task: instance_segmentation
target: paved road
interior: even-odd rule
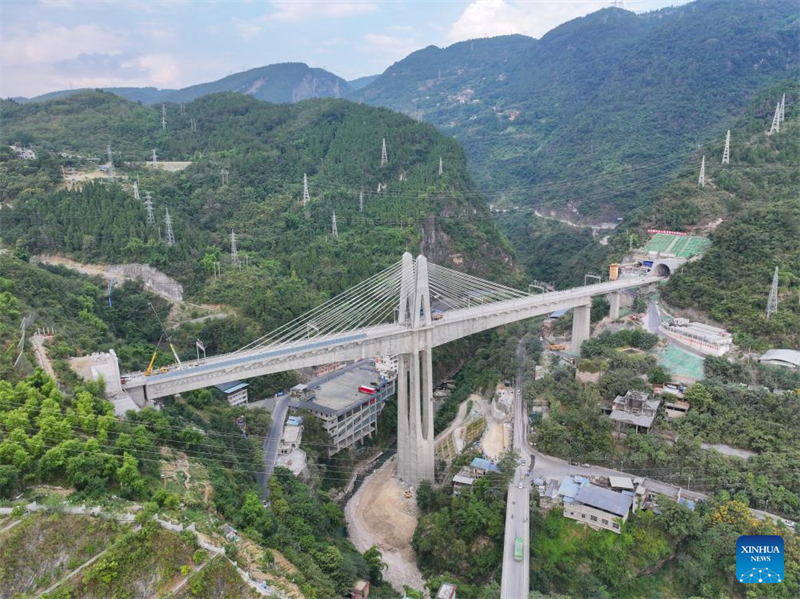
[[[277,399],[275,407],[272,413],[272,423],[269,435],[264,441],[263,446],[263,450],[264,470],[259,477],[259,484],[261,488],[262,498],[266,498],[268,491],[268,486],[269,480],[273,472],[278,455],[280,441],[282,437],[284,425],[289,404],[289,396],[285,395]]]
[[[519,599],[527,597],[529,592],[530,526],[528,521],[530,510],[530,484],[526,476],[530,458],[526,454],[526,413],[522,391],[522,366],[525,360],[524,338],[518,344],[517,353],[518,369],[516,378],[513,417],[513,448],[521,456],[525,457],[525,464],[518,466],[508,491],[508,497],[503,554],[503,563],[501,589],[501,599]],[[517,560],[515,556],[515,546],[517,538],[521,539],[523,548],[522,559]]]

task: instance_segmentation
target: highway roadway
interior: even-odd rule
[[[261,496],[265,499],[268,494],[268,486],[269,480],[274,470],[278,455],[280,441],[282,437],[284,426],[289,404],[289,394],[277,398],[276,404],[272,414],[272,423],[269,435],[264,439],[263,446],[263,454],[264,470],[259,476],[259,485],[261,489]]]
[[[501,599],[525,599],[529,592],[530,552],[530,483],[527,476],[527,472],[530,465],[526,440],[526,412],[522,390],[522,367],[525,358],[523,337],[517,348],[518,369],[515,384],[515,392],[513,418],[513,448],[525,460],[517,467],[508,491],[501,588]],[[517,560],[515,554],[516,538],[521,538],[523,547],[522,559]]]

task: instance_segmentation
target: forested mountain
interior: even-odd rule
[[[345,80],[323,69],[310,67],[304,63],[279,63],[235,73],[216,81],[195,85],[180,89],[160,89],[152,87],[116,87],[103,89],[121,97],[144,104],[189,102],[209,94],[221,92],[237,92],[270,102],[295,102],[311,98],[332,97],[341,97],[350,88]],[[39,102],[53,99],[86,90],[63,90],[48,93],[32,98],[12,98],[19,103]]]
[[[144,204],[132,197],[130,178],[113,184],[87,184],[81,191],[52,190],[32,176],[28,188],[11,195],[9,208],[1,211],[2,240],[26,253],[61,252],[83,261],[146,262],[180,279],[194,299],[232,304],[270,329],[400,259],[402,251],[423,252],[433,261],[508,280],[513,276],[508,251],[467,171],[466,161],[458,144],[427,125],[393,112],[338,100],[316,100],[295,104],[269,104],[237,94],[210,95],[187,105],[184,117],[171,105],[166,132],[160,129],[160,110],[139,105],[103,92],[86,92],[40,104],[2,104],[3,141],[23,140],[39,149],[37,162],[48,163],[49,153],[64,150],[98,156],[112,143],[119,173],[140,179],[140,189],[153,195],[157,226],[147,226]],[[143,163],[154,146],[161,160],[192,159],[192,166],[177,174],[153,169]],[[249,262],[242,270],[229,266],[230,231],[236,231],[239,254]],[[165,241],[165,210],[170,211],[177,243],[170,248]],[[311,199],[305,208],[302,203],[303,175],[307,173]],[[381,166],[381,140],[386,139],[389,164]],[[213,262],[222,262],[222,280],[213,278]],[[340,236],[330,235],[334,210]],[[228,171],[228,183],[222,186],[220,170]],[[445,166],[442,176],[438,174],[440,156]],[[197,132],[191,130],[190,119],[197,120]],[[363,192],[363,213],[359,208],[359,194]]]
[[[703,0],[641,15],[611,7],[561,25],[537,41],[520,35],[463,42],[444,49],[428,47],[397,63],[366,88],[351,93],[351,97],[423,117],[463,143],[479,186],[490,191],[490,201],[575,207],[572,218],[621,216],[661,183],[700,143],[724,129],[764,86],[797,73],[798,4],[791,1]]]

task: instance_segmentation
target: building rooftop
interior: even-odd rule
[[[302,432],[302,428],[299,426],[291,425],[287,425],[284,429],[282,439],[283,442],[287,444],[295,444],[299,443],[301,436]]]
[[[574,501],[623,517],[627,515],[634,499],[629,495],[619,493],[591,484],[586,484],[581,487]]]
[[[363,385],[370,386],[381,381],[380,373],[365,360],[317,378],[306,386],[308,390],[314,389],[308,400],[291,402],[292,408],[308,409],[330,415],[336,415],[369,400],[370,396],[358,391],[358,387]]]
[[[287,468],[295,474],[295,476],[300,476],[306,467],[307,455],[303,450],[295,449],[290,452],[291,453],[279,455],[276,461],[276,466]]]
[[[588,479],[576,475],[574,476],[566,476],[562,480],[557,493],[567,500],[574,500],[582,486],[588,483]]]
[[[472,468],[480,469],[493,472],[500,472],[499,467],[491,461],[481,458],[474,458],[471,464]]]
[[[443,583],[440,587],[436,595],[436,599],[450,599],[455,596],[456,587],[454,584],[448,583]]]
[[[672,330],[689,334],[715,344],[728,343],[732,341],[732,335],[724,329],[697,322],[689,322],[687,319],[677,318],[662,325],[666,331]]]
[[[636,415],[626,411],[620,410],[612,410],[610,417],[613,421],[648,428],[650,428],[655,418],[655,415],[644,415],[642,414]]]
[[[303,421],[303,418],[298,416],[289,416],[286,421],[286,424],[290,426],[298,426],[302,425]]]
[[[232,381],[232,382],[215,385],[215,388],[224,393],[228,394],[233,393],[242,389],[246,388],[250,385],[242,381]]]
[[[634,489],[634,485],[631,479],[627,477],[609,476],[609,482],[611,487],[615,489],[621,489],[632,490]]]
[[[456,474],[452,479],[454,483],[467,485],[471,485],[475,482],[474,478],[461,474]]]
[[[796,368],[800,368],[800,351],[788,349],[770,349],[760,357],[760,362],[781,363],[781,365],[792,366]]]

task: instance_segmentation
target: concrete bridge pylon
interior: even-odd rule
[[[398,357],[398,430],[397,473],[402,480],[411,485],[416,485],[423,480],[434,481],[433,385],[432,360],[432,319],[427,259],[420,255],[414,263],[411,253],[404,253],[398,321],[412,330],[409,352],[401,353]]]

